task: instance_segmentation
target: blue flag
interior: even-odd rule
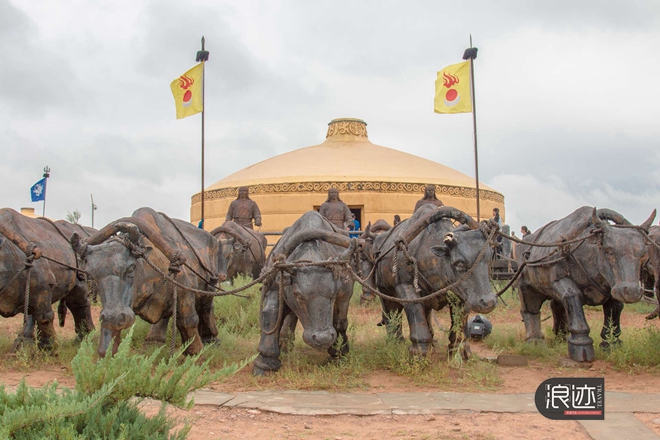
[[[46,190],[46,179],[45,177],[39,181],[32,186],[30,190],[31,196],[31,201],[34,202],[41,201],[45,200]]]

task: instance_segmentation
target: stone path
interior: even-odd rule
[[[524,413],[537,413],[533,394],[487,394],[440,392],[418,393],[382,393],[370,394],[332,393],[321,391],[269,391],[226,394],[208,390],[199,390],[194,396],[196,405],[212,405],[236,408],[256,409],[285,414],[310,415],[372,415],[387,414],[408,415],[431,414],[450,414],[464,412]],[[660,439],[648,428],[633,416],[634,412],[655,413],[660,414],[660,394],[605,392],[605,409],[606,413],[604,421],[579,421],[594,440],[626,439],[645,440]]]

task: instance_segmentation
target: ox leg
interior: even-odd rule
[[[553,299],[550,303],[550,307],[552,312],[553,320],[553,333],[557,336],[561,337],[565,340],[567,336],[568,332],[568,320],[566,310],[561,302],[557,300]]]
[[[23,344],[28,343],[34,343],[35,339],[35,321],[33,315],[28,315],[27,318],[26,323],[17,336],[13,343],[10,351],[13,352],[17,351]]]
[[[410,339],[412,344],[409,350],[410,354],[414,356],[424,356],[428,354],[429,350],[432,346],[432,338],[426,318],[426,312],[422,303],[410,303],[403,306],[404,308],[409,325],[410,331]],[[420,298],[411,285],[404,284],[400,284],[396,287],[397,297],[407,299],[413,299]]]
[[[562,301],[567,313],[568,323],[568,328],[570,335],[568,338],[568,349],[570,358],[578,362],[592,362],[595,358],[595,354],[593,345],[593,341],[589,336],[590,330],[585,317],[581,300],[581,292],[573,282],[567,278],[562,278],[554,283],[554,288],[557,293],[561,295]]]
[[[197,313],[199,317],[199,323],[198,330],[203,344],[213,344],[219,342],[217,337],[218,333],[214,312],[214,297],[210,296],[199,296],[196,302]]]
[[[381,322],[376,325],[381,326],[385,326],[388,339],[399,341],[403,341],[404,339],[402,328],[402,319],[403,306],[400,304],[393,301],[388,301],[381,298],[381,304],[383,309]]]
[[[288,352],[293,348],[295,339],[295,332],[298,319],[296,315],[292,313],[288,313],[287,315],[283,317],[282,327],[281,325],[279,344],[281,352]]]
[[[253,369],[253,375],[258,376],[262,376],[271,372],[279,370],[281,366],[280,356],[279,337],[283,322],[278,322],[279,303],[279,299],[277,290],[267,292],[263,301],[263,305],[261,313],[261,335],[258,350],[259,354],[254,362]],[[291,311],[286,311],[287,315]]]
[[[349,304],[351,295],[348,295],[347,297],[337,301],[335,304],[335,309],[333,315],[333,325],[337,333],[337,341],[327,350],[328,354],[334,358],[345,356],[349,353],[349,345],[347,333],[348,323],[348,319],[347,319]],[[351,289],[353,287],[351,283]]]
[[[624,304],[610,297],[603,305],[604,319],[603,327],[600,334],[602,341],[599,346],[604,349],[608,349],[621,344],[622,343],[619,338],[621,334],[620,319]]]
[[[653,312],[646,317],[647,321],[655,318],[660,317],[660,276],[657,277],[655,277],[655,281],[654,288],[655,288],[656,300],[658,301],[658,305]]]
[[[54,327],[54,312],[53,312],[50,300],[50,294],[41,294],[37,296],[33,315],[38,328],[38,344],[39,348],[48,350],[52,349],[56,335]]]
[[[460,354],[463,359],[466,360],[471,356],[471,352],[466,332],[467,327],[468,315],[464,304],[457,304],[449,302],[451,321],[451,328],[449,332],[449,340],[448,351],[451,356],[455,355],[460,349]]]
[[[543,295],[531,289],[527,286],[520,286],[519,291],[519,295],[521,306],[521,314],[526,330],[526,341],[536,341],[544,339],[541,329],[540,312],[542,304],[547,298]]]
[[[195,299],[193,294],[185,294],[178,297],[178,303],[176,320],[177,328],[181,336],[182,341],[192,341],[185,351],[184,353],[188,355],[193,355],[199,353],[203,347],[200,336],[198,331],[199,319],[195,309]]]
[[[67,296],[66,305],[73,315],[76,335],[77,335],[76,339],[80,341],[95,328],[91,314],[91,303],[86,288],[83,282],[79,282],[72,292]]]
[[[145,339],[146,342],[151,343],[161,344],[165,344],[167,339],[167,331],[169,323],[169,317],[162,317],[159,321],[152,325]]]

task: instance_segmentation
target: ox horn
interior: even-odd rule
[[[175,255],[175,249],[159,234],[151,227],[146,223],[140,219],[135,217],[127,217],[115,221],[107,225],[87,240],[87,245],[97,245],[102,243],[110,237],[120,231],[118,225],[127,224],[134,224],[138,233],[142,233],[153,243],[154,247],[161,251],[170,261],[174,259]],[[131,232],[125,231],[129,234],[129,238],[132,242]],[[180,256],[178,258],[184,258],[184,262],[186,257]]]
[[[654,220],[657,212],[655,208],[647,220],[640,225],[640,227],[644,229],[647,233],[649,231],[650,227]]]
[[[597,210],[594,206],[592,213],[592,222],[595,227],[598,228],[602,227],[604,223],[604,222],[598,217]]]
[[[217,235],[221,233],[226,233],[232,237],[243,246],[248,246],[248,244],[244,238],[244,237],[240,235],[237,231],[231,229],[223,225],[218,227],[217,227],[210,232],[213,236],[217,238]]]
[[[367,225],[360,238],[365,239],[371,239],[372,241],[375,239],[376,235],[375,233],[371,232],[371,223],[370,221]]]
[[[464,212],[452,207],[444,206],[431,211],[426,215],[417,220],[402,236],[402,238],[406,243],[410,243],[414,238],[431,224],[436,222],[444,218],[451,218],[469,227],[469,229],[475,230],[479,228],[479,223]]]
[[[349,261],[357,246],[358,247],[359,246],[358,241],[358,239],[351,239],[351,241],[347,249],[340,255],[338,259],[342,261]]]
[[[633,224],[620,214],[618,212],[608,209],[598,209],[597,214],[598,218],[602,220],[609,220],[613,222],[617,225],[631,225]]]
[[[309,230],[305,230],[294,234],[283,245],[282,249],[277,250],[287,257],[301,244],[307,241],[318,240],[322,240],[329,243],[347,248],[351,245],[351,239],[347,236],[331,231],[319,229],[313,229]]]
[[[139,243],[140,231],[137,226],[133,223],[127,222],[120,222],[115,224],[117,230],[128,234],[130,240],[133,244],[138,245]]]

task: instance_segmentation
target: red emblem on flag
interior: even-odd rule
[[[460,101],[460,97],[457,90],[450,88],[460,82],[459,78],[453,75],[449,74],[445,72],[443,75],[443,81],[444,87],[449,89],[445,95],[445,105],[450,107],[456,105]]]
[[[182,105],[187,108],[192,102],[192,93],[189,89],[194,83],[194,79],[186,76],[181,76],[179,79],[179,85],[181,89],[185,90],[182,101]]]

